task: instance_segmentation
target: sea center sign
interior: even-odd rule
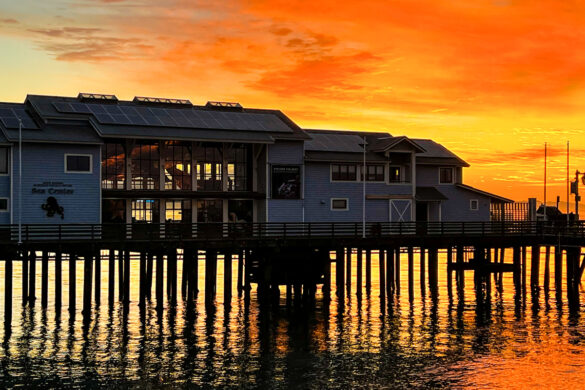
[[[33,194],[56,195],[71,195],[74,193],[74,189],[72,185],[61,182],[52,182],[48,181],[46,182],[38,183],[33,185],[31,193]]]

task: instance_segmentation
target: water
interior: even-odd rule
[[[204,268],[200,261],[200,291],[195,307],[189,311],[180,296],[175,309],[168,307],[160,314],[155,310],[155,298],[142,312],[138,305],[138,260],[131,263],[131,303],[126,313],[118,301],[110,311],[107,302],[107,260],[102,263],[101,306],[95,307],[90,322],[85,326],[81,316],[83,267],[77,266],[78,310],[73,318],[68,312],[68,263],[63,261],[63,309],[57,314],[54,308],[54,296],[50,294],[47,311],[40,308],[40,261],[37,265],[37,302],[35,308],[21,306],[21,267],[14,262],[14,296],[12,334],[0,347],[0,387],[168,387],[300,389],[346,388],[532,388],[580,388],[585,381],[585,327],[580,311],[569,311],[565,296],[562,303],[557,301],[553,282],[549,292],[541,290],[537,296],[515,297],[512,274],[504,274],[502,292],[493,285],[489,303],[476,302],[472,272],[467,272],[463,296],[455,287],[449,292],[444,254],[440,256],[438,297],[433,298],[428,290],[420,288],[417,256],[413,301],[409,299],[405,255],[402,261],[401,294],[380,310],[378,258],[372,255],[372,292],[358,300],[355,294],[355,269],[352,270],[353,286],[351,295],[342,302],[337,301],[334,285],[329,304],[319,290],[314,304],[286,307],[284,287],[279,308],[260,305],[254,289],[248,304],[236,294],[235,277],[231,305],[223,305],[223,260],[218,263],[218,290],[215,305],[206,307],[204,300]],[[4,266],[0,263],[0,281],[4,280]],[[52,274],[49,283],[51,293],[55,282]],[[331,279],[335,282],[335,267],[333,263]],[[181,266],[179,261],[179,292]]]

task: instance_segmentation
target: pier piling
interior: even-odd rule
[[[68,302],[69,308],[69,312],[73,314],[75,312],[76,308],[76,256],[78,256],[74,253],[70,253],[69,256],[69,298]]]
[[[30,263],[29,278],[29,291],[28,296],[29,302],[29,306],[34,307],[36,297],[35,293],[36,289],[36,253],[33,249],[30,253],[30,257],[29,259]]]
[[[116,256],[115,258],[116,253],[113,249],[109,249],[108,274],[108,303],[109,307],[113,307],[115,292],[114,290],[115,286],[115,264]]]
[[[47,309],[48,297],[48,273],[49,251],[42,251],[41,276],[41,306],[43,309]]]
[[[61,309],[62,303],[62,253],[60,247],[55,254],[55,308],[58,313]]]
[[[22,260],[22,303],[24,307],[28,302],[28,284],[29,262],[29,258],[27,250],[21,250]]]
[[[4,300],[4,314],[5,332],[9,333],[6,329],[10,329],[11,325],[12,315],[12,307],[13,285],[12,287],[13,279],[13,262],[11,257],[7,257],[5,260],[5,267]]]

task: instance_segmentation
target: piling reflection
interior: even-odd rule
[[[190,282],[183,291],[182,278],[193,277],[171,258],[171,264],[161,257],[144,258],[145,266],[141,271],[139,258],[122,256],[122,267],[116,267],[116,276],[130,275],[130,285],[113,283],[108,277],[113,266],[109,254],[101,260],[99,297],[108,299],[93,300],[89,316],[83,313],[83,282],[88,270],[82,266],[69,267],[69,258],[63,258],[64,266],[75,271],[63,274],[63,295],[68,297],[70,276],[77,280],[73,287],[77,302],[55,304],[56,290],[49,289],[47,304],[20,306],[24,296],[29,303],[42,284],[42,274],[35,275],[35,289],[23,294],[21,283],[14,283],[12,327],[5,326],[0,359],[0,385],[105,386],[131,386],[192,385],[218,387],[314,388],[450,386],[477,388],[508,385],[505,381],[520,381],[529,369],[542,370],[540,362],[554,356],[556,360],[546,370],[554,376],[573,364],[574,355],[585,353],[585,341],[579,299],[562,293],[574,288],[558,280],[556,266],[541,274],[549,276],[552,283],[526,287],[522,280],[533,280],[532,254],[517,250],[497,253],[499,262],[518,263],[523,272],[496,274],[448,269],[448,254],[427,249],[422,263],[420,254],[387,250],[381,254],[392,261],[381,262],[378,252],[362,254],[362,284],[358,291],[359,252],[342,253],[340,262],[332,252],[331,288],[314,291],[306,286],[282,287],[278,293],[272,287],[269,299],[260,297],[255,285],[250,292],[232,280],[233,295],[224,291],[222,271],[239,269],[238,257],[232,257],[232,267],[225,264],[224,255],[212,260],[219,273],[216,284],[206,279],[203,259],[197,269],[199,292],[189,291]],[[150,274],[156,283],[141,286],[156,292],[140,301],[140,274]],[[158,272],[177,266],[178,281],[162,281]],[[13,262],[14,281],[22,279],[22,262]],[[120,286],[122,294],[110,299],[110,285]],[[352,265],[340,279],[337,267],[348,263]],[[428,260],[438,255],[438,269],[428,268]],[[215,294],[205,293],[205,285],[215,288]],[[576,369],[572,374],[585,380],[585,375]],[[48,286],[55,286],[54,276],[49,275]],[[538,355],[539,359],[525,359],[528,353]],[[181,294],[173,297],[180,282]],[[547,260],[538,266],[545,271]]]

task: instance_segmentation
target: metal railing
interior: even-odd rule
[[[25,224],[22,231],[23,242],[38,241],[65,241],[88,240],[104,241],[151,240],[216,240],[220,239],[247,240],[302,238],[363,238],[362,222],[312,222],[310,223],[199,223],[189,224],[179,223],[155,224],[145,223],[123,224]],[[585,224],[581,222],[570,225],[520,221],[518,222],[400,222],[366,223],[365,238],[376,238],[410,236],[489,236],[493,237],[524,236],[536,237],[541,236],[556,236],[585,238]],[[18,238],[18,225],[0,225],[0,243],[16,242]]]

